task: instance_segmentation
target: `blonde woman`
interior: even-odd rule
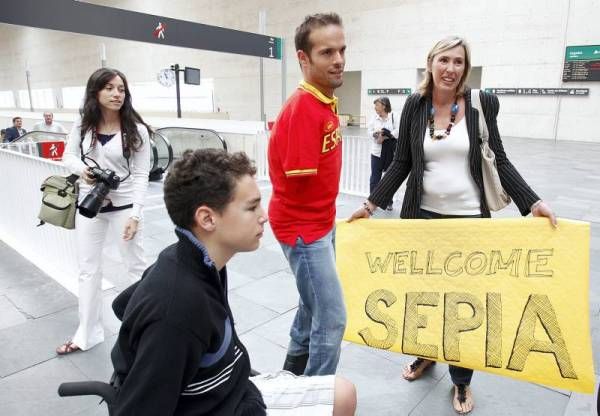
[[[398,144],[393,161],[384,177],[362,206],[351,216],[350,221],[359,218],[369,218],[377,207],[385,208],[388,202],[404,181],[408,180],[400,218],[425,219],[476,218],[491,217],[484,191],[481,164],[482,159],[477,131],[478,127],[478,117],[484,116],[489,130],[489,145],[495,153],[499,175],[503,186],[524,216],[530,213],[534,216],[548,218],[556,226],[556,219],[550,207],[531,189],[508,159],[503,147],[496,119],[499,109],[498,97],[480,91],[483,115],[473,108],[470,97],[470,90],[466,85],[471,66],[469,46],[463,38],[452,36],[438,41],[428,54],[425,77],[417,92],[408,98],[402,111]],[[460,414],[468,413],[473,409],[474,401],[470,386],[473,370],[449,365],[450,375],[454,384],[453,407]],[[422,358],[418,358],[404,369],[403,376],[409,382],[418,378],[435,362]]]

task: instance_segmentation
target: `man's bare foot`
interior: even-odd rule
[[[474,406],[474,403],[472,393],[470,386],[464,384],[454,385],[453,407],[455,411],[460,414],[466,414],[471,412]]]
[[[421,358],[417,358],[417,359],[407,366],[405,368],[402,374],[403,378],[409,381],[413,381],[421,377],[425,370],[426,370],[435,364],[435,361],[433,361]]]

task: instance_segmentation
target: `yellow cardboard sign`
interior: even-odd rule
[[[591,393],[595,387],[589,324],[588,290],[589,286],[589,223],[560,219],[558,229],[553,229],[547,219],[457,219],[452,220],[364,220],[337,224],[336,237],[337,265],[343,288],[348,317],[345,339],[356,343],[399,352],[570,390]]]

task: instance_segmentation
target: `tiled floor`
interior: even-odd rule
[[[104,275],[116,286],[104,293],[104,313],[108,338],[106,342],[88,352],[57,358],[53,349],[71,335],[77,323],[77,299],[4,243],[0,242],[0,416],[107,415],[106,409],[94,398],[59,398],[55,392],[61,381],[92,379],[107,380],[112,372],[109,356],[119,325],[110,308],[111,300],[129,283],[115,250],[109,247],[105,252]],[[595,367],[600,372],[600,165],[600,146],[593,144],[506,139],[505,145],[512,161],[535,190],[550,203],[559,216],[592,222],[591,275],[590,305]],[[230,284],[230,299],[240,335],[250,352],[253,367],[262,372],[279,369],[284,359],[290,325],[298,299],[293,276],[269,228],[257,252],[237,255],[229,264]],[[358,415],[453,415],[450,405],[451,386],[445,365],[438,365],[423,378],[412,383],[404,382],[399,374],[411,357],[344,343],[339,372],[356,383],[359,396]],[[472,383],[477,405],[473,415],[496,415],[591,416],[595,407],[592,396],[562,391],[477,372]],[[145,212],[146,223],[145,244],[148,260],[153,261],[162,248],[176,240],[162,202],[160,184],[153,183]],[[338,200],[338,217],[346,218],[363,199],[341,195]],[[260,184],[266,205],[270,195],[270,185],[264,182]],[[512,205],[497,216],[518,216],[516,208]],[[398,217],[399,202],[394,211],[377,213],[378,217]]]

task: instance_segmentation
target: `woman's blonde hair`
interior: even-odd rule
[[[443,52],[451,49],[457,46],[463,46],[465,54],[465,70],[457,87],[457,95],[462,96],[465,91],[465,84],[471,69],[470,48],[465,39],[455,36],[449,36],[437,42],[429,52],[427,58],[427,67],[424,78],[418,87],[418,92],[423,96],[431,96],[433,88],[433,78],[431,70],[432,63],[435,56]]]

